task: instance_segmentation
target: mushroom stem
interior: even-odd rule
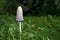
[[[22,22],[19,22],[19,31],[22,32]]]

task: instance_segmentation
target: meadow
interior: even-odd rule
[[[24,16],[24,20],[22,26],[22,32],[20,36],[19,28],[18,24],[19,25],[17,21],[16,22],[16,17],[14,16],[9,16],[3,15],[1,16],[0,17],[0,40],[19,40],[21,35],[22,40],[60,40],[60,16],[54,16],[50,15],[46,16],[41,16],[39,17],[33,16],[34,17],[30,16],[32,17],[26,16]]]

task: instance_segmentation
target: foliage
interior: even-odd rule
[[[38,17],[24,17],[24,21],[22,27],[23,25],[22,30],[22,35],[20,35],[19,30],[18,24],[15,20],[15,16],[9,16],[5,15],[7,16],[4,15],[2,16],[0,16],[0,40],[19,40],[20,36],[22,37],[22,40],[60,40],[60,16],[56,17],[58,16],[50,16],[52,15]]]
[[[0,0],[0,15],[5,15],[3,14],[7,15],[5,14],[9,15],[13,15],[14,14],[15,16],[16,12],[16,9],[17,5],[16,0]]]
[[[53,15],[60,15],[60,1],[58,0],[24,0],[23,4],[22,2],[23,7],[24,15],[28,15],[29,16],[30,15],[37,16],[44,15],[42,16],[46,15],[45,16],[50,14]],[[16,11],[18,4],[17,0],[0,0],[0,15],[6,14],[9,15],[16,15]]]

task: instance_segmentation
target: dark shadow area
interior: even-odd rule
[[[6,1],[2,0],[0,2],[1,6],[0,7],[0,15],[16,15],[16,10],[19,4],[21,3],[23,9],[24,15],[25,16],[42,16],[53,15],[60,16],[60,1],[58,0],[4,0]]]

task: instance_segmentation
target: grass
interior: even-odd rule
[[[58,16],[50,16],[52,15],[47,16],[35,17],[24,17],[24,21],[22,27],[23,25],[22,34],[23,35],[20,35],[19,30],[18,22],[16,22],[15,17],[16,16],[7,16],[3,15],[5,16],[0,16],[0,40],[19,40],[20,36],[22,37],[22,40],[60,40],[60,16],[56,17]]]

